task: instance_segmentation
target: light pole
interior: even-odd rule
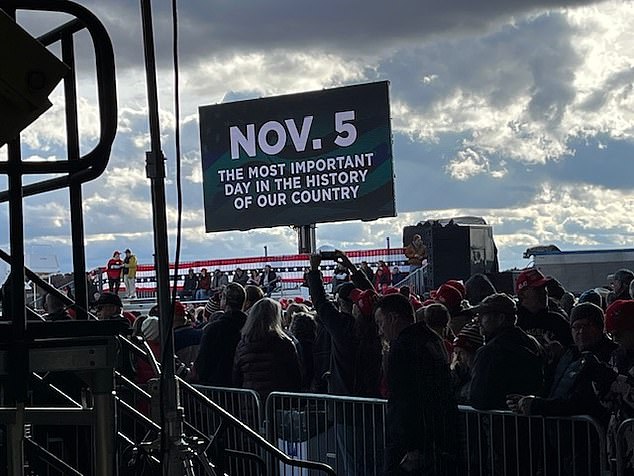
[[[267,245],[264,245],[264,257],[267,258],[268,256],[268,249]]]

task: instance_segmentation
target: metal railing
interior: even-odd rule
[[[424,265],[424,266],[413,271],[401,281],[396,284],[395,287],[400,288],[404,286],[408,286],[411,292],[421,296],[427,291],[426,286],[426,279],[428,263]]]
[[[634,468],[634,417],[623,421],[619,426],[616,433],[616,439],[613,450],[616,462],[616,476],[623,476],[631,473]]]
[[[610,474],[606,450],[605,432],[597,422],[588,416],[557,417],[521,416],[508,411],[479,411],[467,406],[460,406],[459,427],[455,429],[458,436],[459,456],[455,462],[457,474],[476,475],[564,475],[585,476]],[[325,462],[335,467],[339,475],[382,474],[385,437],[385,419],[387,404],[386,400],[294,393],[274,392],[268,398],[266,404],[267,439],[291,454],[295,453],[299,457]],[[311,474],[294,472],[280,466],[280,474]]]
[[[385,439],[385,419],[386,401],[379,399],[344,397],[314,394],[302,394],[282,392],[272,392],[266,401],[266,419],[267,439],[288,454],[301,458],[324,462],[334,467],[338,475],[383,475],[383,451]],[[278,471],[282,475],[311,475],[311,472],[300,472],[281,464]]]

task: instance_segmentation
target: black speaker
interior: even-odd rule
[[[48,100],[49,95],[69,70],[67,66],[35,39],[19,26],[0,8],[0,147],[8,141],[17,137],[19,133],[53,105]]]

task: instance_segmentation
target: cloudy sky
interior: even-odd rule
[[[180,30],[182,165],[184,197],[182,260],[262,255],[266,244],[269,255],[296,253],[296,233],[288,227],[237,232],[205,233],[198,114],[201,105],[307,91],[378,80],[390,80],[397,217],[369,222],[352,222],[318,225],[316,242],[346,249],[381,248],[390,236],[392,246],[400,245],[403,227],[430,218],[470,215],[483,216],[494,228],[502,269],[529,265],[521,253],[529,246],[552,243],[565,250],[632,247],[634,196],[630,189],[634,170],[633,154],[634,4],[627,2],[488,0],[442,2],[437,0],[386,2],[374,0],[339,2],[244,1],[234,2],[211,0],[203,2],[179,2]],[[150,184],[145,174],[145,151],[150,149],[139,5],[128,0],[86,1],[81,2],[101,19],[113,39],[118,83],[119,128],[106,174],[84,186],[86,249],[88,267],[103,265],[114,249],[133,248],[141,263],[151,263],[153,250]],[[175,247],[176,208],[173,89],[170,2],[153,2],[164,152],[167,157],[167,191],[171,257]],[[57,192],[25,199],[26,249],[49,244],[64,271],[72,267],[67,193]],[[52,160],[64,156],[63,110],[58,90],[51,97],[54,107],[22,134],[24,157]],[[89,151],[96,141],[98,126],[90,42],[78,38],[82,152]],[[18,18],[36,35],[68,17],[26,13]],[[0,246],[8,251],[7,225],[0,229]],[[0,204],[2,219],[8,225],[8,205]],[[0,160],[6,160],[6,148],[0,148]],[[1,190],[6,190],[6,177],[0,177]]]

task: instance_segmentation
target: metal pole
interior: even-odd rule
[[[264,245],[264,257],[267,258],[268,256],[268,250],[267,245]]]
[[[162,418],[161,447],[162,453],[161,457],[162,475],[167,476],[179,474],[181,466],[174,448],[174,442],[178,441],[182,434],[182,422],[179,418],[178,407],[178,390],[175,375],[173,336],[171,321],[172,310],[170,300],[168,244],[165,192],[165,159],[161,149],[159,117],[158,110],[158,93],[152,19],[151,0],[140,0],[142,20],[145,62],[147,85],[151,149],[146,155],[146,173],[151,182],[151,189],[153,213],[155,257],[158,302],[160,321],[161,353],[169,358],[162,359],[161,390],[161,408]]]
[[[76,315],[78,320],[83,320],[87,319],[88,298],[85,272],[86,268],[84,240],[84,227],[82,203],[82,186],[80,182],[71,181],[69,188],[71,223],[72,250],[73,260],[73,277],[75,292],[75,301],[79,304],[75,308]],[[78,125],[77,99],[73,32],[67,32],[62,35],[62,60],[71,70],[69,76],[64,79],[64,88],[66,99],[67,148],[70,160],[79,160],[80,156]]]

